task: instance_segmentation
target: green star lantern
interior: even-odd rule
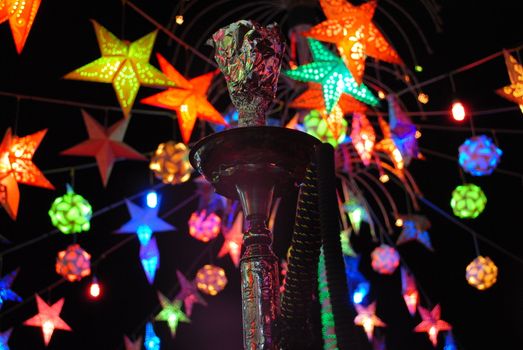
[[[456,187],[452,194],[451,205],[454,215],[460,218],[473,219],[483,212],[487,202],[487,198],[482,190],[479,186],[472,184],[465,184]]]
[[[78,233],[90,230],[90,219],[92,215],[92,207],[84,197],[75,193],[69,183],[67,186],[67,193],[64,195],[55,199],[48,213],[51,219],[52,224],[65,234]]]
[[[341,97],[342,93],[347,93],[363,103],[373,106],[377,106],[380,102],[364,84],[358,84],[341,58],[336,55],[318,41],[308,38],[308,42],[312,55],[314,61],[290,70],[285,70],[284,74],[293,79],[304,82],[313,82],[322,84],[322,90],[326,112],[330,113]]]

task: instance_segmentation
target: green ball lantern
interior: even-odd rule
[[[348,126],[346,119],[341,118],[341,126],[339,131],[339,135],[338,139],[335,139],[333,134],[324,118],[322,117],[320,112],[316,110],[311,110],[304,118],[304,126],[307,133],[317,138],[323,142],[328,142],[334,147],[336,147],[345,140]]]
[[[482,213],[485,208],[487,201],[485,194],[479,186],[472,184],[465,184],[456,187],[452,194],[451,205],[454,215],[460,218],[471,219],[475,218]]]
[[[88,201],[83,197],[75,193],[70,185],[67,185],[67,193],[64,195],[55,199],[48,213],[51,219],[52,224],[65,234],[79,233],[90,229],[90,219],[92,215],[92,208]]]

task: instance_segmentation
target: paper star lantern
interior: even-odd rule
[[[474,176],[479,176],[490,175],[495,169],[500,162],[500,158],[503,152],[499,149],[489,137],[485,135],[478,135],[480,136],[475,136],[468,139],[459,147],[459,154],[458,161],[463,170]]]
[[[149,167],[154,173],[156,177],[166,184],[180,184],[189,180],[193,169],[188,158],[189,150],[184,143],[177,143],[174,141],[170,141],[160,144],[151,159]]]
[[[523,112],[523,66],[512,56],[506,51],[504,51],[504,55],[510,81],[510,85],[504,87],[500,89],[496,90],[496,93],[505,98],[513,102],[517,103],[520,107],[522,114]]]
[[[326,112],[330,113],[341,97],[342,93],[347,93],[362,102],[372,106],[377,106],[380,102],[365,85],[357,83],[341,59],[316,40],[308,39],[314,62],[296,68],[296,69],[284,71],[284,74],[293,79],[304,82],[321,83]]]
[[[139,102],[146,104],[176,111],[179,125],[183,141],[187,144],[190,139],[197,117],[215,124],[227,125],[227,123],[222,116],[212,105],[207,99],[207,92],[212,80],[218,71],[211,72],[194,78],[187,81],[162,55],[156,54],[162,71],[174,84],[178,88],[170,88],[165,91],[143,99]]]
[[[71,331],[71,328],[59,316],[63,306],[64,298],[62,298],[52,305],[51,306],[46,303],[37,295],[35,295],[38,309],[38,314],[27,320],[23,324],[28,326],[41,327],[42,329],[45,345],[48,345],[55,330],[60,330]]]
[[[162,308],[161,312],[155,317],[155,320],[167,322],[171,332],[171,336],[175,338],[177,326],[179,322],[183,322],[188,323],[190,322],[189,318],[184,314],[181,308],[182,300],[175,300],[172,302],[161,293],[158,291],[158,295]]]
[[[79,281],[83,278],[91,274],[91,266],[90,261],[91,255],[81,248],[79,244],[73,244],[68,246],[66,250],[58,252],[55,268],[57,273],[61,275],[70,282]]]
[[[363,327],[367,336],[369,340],[373,340],[373,332],[375,327],[385,327],[386,325],[382,320],[375,315],[376,303],[374,302],[366,307],[362,305],[358,304],[355,305],[358,315],[355,317],[354,322],[357,325]]]
[[[357,255],[354,251],[350,241],[350,239],[352,232],[352,230],[353,229],[349,228],[340,232],[340,241],[342,249],[342,253],[345,255],[354,257]]]
[[[308,83],[308,89],[288,104],[289,108],[316,110],[321,111],[325,110],[325,105],[323,97],[321,85],[316,83]],[[367,106],[350,95],[345,93],[342,93],[337,104],[341,109],[344,115],[345,114],[356,112],[365,113],[367,109]]]
[[[401,152],[397,146],[392,136],[389,126],[385,120],[379,116],[378,118],[378,122],[382,131],[383,139],[376,143],[374,147],[374,151],[378,152],[382,152],[386,154],[390,159],[394,165],[395,169],[399,170],[399,174],[401,174],[405,166]]]
[[[354,146],[364,165],[369,166],[372,158],[372,153],[375,143],[376,139],[376,135],[374,130],[371,124],[365,115],[360,113],[353,113],[352,125],[351,138]]]
[[[115,233],[122,234],[137,234],[138,237],[142,246],[147,245],[151,237],[154,232],[163,232],[176,230],[175,227],[158,217],[159,205],[153,208],[147,207],[141,207],[128,200],[125,200],[131,219],[120,227]]]
[[[193,212],[190,217],[188,222],[189,230],[189,234],[193,237],[203,242],[207,242],[212,239],[216,238],[220,231],[221,223],[221,218],[214,213],[209,213],[208,216],[205,209],[198,212]]]
[[[153,325],[150,321],[146,324],[145,333],[144,346],[146,350],[160,350],[160,340],[158,336],[156,334],[154,330]]]
[[[0,24],[8,20],[10,25],[12,34],[18,54],[22,52],[29,34],[31,28],[38,11],[41,1],[42,0],[0,0]]]
[[[398,245],[406,243],[412,241],[417,241],[424,245],[429,250],[434,251],[431,242],[430,237],[427,231],[430,227],[430,222],[425,216],[419,215],[405,215],[401,217],[403,223],[402,230],[396,242]]]
[[[19,270],[17,269],[11,272],[0,279],[0,310],[6,300],[7,301],[19,302],[23,300],[10,288]]]
[[[466,271],[466,278],[468,283],[479,290],[485,290],[489,288],[497,282],[498,269],[494,262],[488,257],[478,256],[467,266]]]
[[[447,322],[440,319],[441,310],[439,304],[430,311],[420,306],[419,308],[419,312],[422,318],[422,322],[415,327],[414,330],[416,332],[427,332],[429,336],[430,341],[432,342],[433,346],[437,346],[437,339],[439,331],[446,331],[452,328]]]
[[[140,85],[152,87],[175,87],[174,83],[148,62],[156,39],[157,31],[152,32],[131,43],[119,39],[96,21],[92,20],[102,57],[66,75],[64,79],[80,80],[112,84],[125,117],[128,118],[138,92]]]
[[[190,317],[192,314],[193,304],[198,303],[207,306],[207,302],[203,298],[198,291],[194,283],[189,281],[181,272],[177,270],[176,272],[179,284],[181,289],[174,299],[183,300],[187,316]]]
[[[419,302],[419,293],[417,289],[415,280],[413,275],[409,271],[402,267],[401,269],[402,293],[405,302],[409,312],[413,316],[415,315]]]
[[[344,255],[345,271],[349,293],[354,304],[361,304],[365,299],[370,289],[370,283],[359,270],[359,264],[361,260],[361,255],[357,255],[353,256]]]
[[[41,171],[36,167],[32,161],[33,155],[40,144],[47,131],[47,129],[22,137],[13,136],[10,128],[8,128],[0,145],[0,203],[12,219],[16,220],[19,203],[19,194],[18,183],[50,189],[54,189],[53,185],[46,179]]]
[[[316,110],[312,110],[304,117],[304,126],[307,133],[317,138],[323,142],[328,142],[334,147],[336,147],[345,140],[348,126],[347,122],[341,113],[341,119],[339,114],[341,111],[337,105],[332,110],[331,114],[337,114],[339,115],[332,118],[338,121],[331,123],[332,127],[329,126],[328,117],[324,118],[322,114]],[[332,132],[334,128],[335,133]]]
[[[141,350],[142,348],[142,341],[143,337],[141,336],[140,336],[133,342],[126,336],[124,334],[124,342],[125,350]]]
[[[343,210],[348,216],[352,227],[355,233],[359,234],[362,220],[368,223],[370,222],[369,215],[362,202],[362,199],[353,193],[349,191],[349,197],[343,205]]]
[[[212,296],[216,295],[225,288],[227,282],[227,278],[224,270],[220,267],[213,265],[207,264],[200,268],[196,274],[195,280],[194,282],[198,289],[204,293]]]
[[[159,267],[159,252],[155,237],[152,237],[147,244],[140,247],[140,252],[139,254],[142,266],[147,278],[148,282],[152,285],[154,281],[156,273]]]
[[[371,264],[373,269],[377,272],[381,274],[392,274],[396,269],[399,265],[400,261],[400,256],[396,249],[392,247],[385,244],[381,244],[381,245],[373,250],[371,254],[372,261]]]
[[[458,348],[454,340],[454,338],[451,331],[447,331],[445,337],[445,343],[443,349],[444,350],[458,350]]]
[[[230,228],[223,227],[222,234],[224,238],[224,242],[218,254],[218,257],[222,257],[228,253],[236,267],[238,267],[241,253],[241,249],[243,241],[243,213],[239,212]]]
[[[48,213],[50,217],[52,224],[65,234],[78,233],[90,230],[90,221],[92,214],[92,207],[86,199],[80,195],[75,193],[71,186],[67,183],[67,193],[64,195],[55,199]]]
[[[391,138],[393,139],[394,143],[400,152],[405,166],[408,166],[413,158],[417,158],[422,159],[423,157],[419,151],[416,135],[417,129],[403,109],[401,108],[397,99],[394,95],[390,94],[387,97],[388,104],[389,122],[391,133]]]
[[[482,213],[485,208],[487,201],[487,199],[484,193],[479,186],[472,184],[464,184],[456,187],[452,192],[451,205],[454,215],[461,218],[471,219],[475,218]]]
[[[104,186],[106,186],[112,170],[115,160],[122,159],[146,160],[146,157],[124,143],[123,140],[129,121],[128,119],[123,119],[115,123],[109,128],[105,128],[86,112],[82,110],[83,119],[89,135],[89,139],[79,144],[61,152],[62,155],[79,156],[86,156],[95,157],[103,182]]]
[[[8,342],[13,329],[12,327],[4,332],[0,332],[0,350],[10,350],[9,345],[8,347]]]

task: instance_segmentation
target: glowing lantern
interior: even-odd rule
[[[439,331],[447,331],[452,328],[450,324],[445,321],[440,319],[441,313],[441,309],[439,303],[431,311],[420,306],[418,309],[422,319],[421,323],[417,325],[414,329],[415,332],[427,332],[430,340],[434,347],[436,347],[438,335]]]
[[[142,266],[147,278],[148,282],[152,285],[154,281],[156,273],[159,267],[159,258],[160,260],[159,252],[155,237],[152,237],[145,245],[141,245],[139,254]]]
[[[354,323],[359,326],[362,326],[369,340],[372,340],[373,336],[373,331],[376,326],[381,327],[385,327],[386,325],[382,320],[375,315],[376,304],[375,302],[366,307],[362,305],[358,304],[355,305],[358,315],[354,318]]]
[[[71,282],[78,281],[91,274],[90,260],[91,256],[77,244],[72,244],[65,250],[58,253],[56,264],[56,272],[64,277]]]
[[[179,184],[188,181],[193,170],[188,158],[189,150],[184,143],[177,143],[173,141],[170,141],[160,144],[151,159],[149,167],[155,174],[157,178],[162,180],[163,183],[170,184]]]
[[[156,334],[154,330],[153,324],[149,321],[146,325],[145,333],[144,346],[146,350],[160,350],[160,340],[158,336]]]
[[[451,113],[454,120],[458,121],[462,121],[465,119],[466,115],[466,111],[464,106],[460,101],[456,100],[452,103],[451,109]]]
[[[311,135],[317,138],[323,142],[328,142],[334,147],[341,143],[345,140],[348,125],[346,120],[342,118],[339,121],[337,125],[338,134],[338,138],[335,138],[327,121],[322,116],[320,112],[316,110],[311,110],[310,113],[305,116],[304,121],[304,125],[307,132]],[[333,113],[339,109],[338,104],[333,109]]]
[[[415,315],[419,302],[419,293],[417,289],[414,277],[411,273],[404,268],[401,268],[402,293],[405,302],[409,312],[413,316]]]
[[[484,290],[490,288],[497,280],[498,268],[489,257],[478,256],[467,266],[466,271],[466,278],[469,284],[479,290]]]
[[[510,55],[508,51],[504,51],[504,55],[510,81],[510,85],[505,86],[497,90],[496,89],[496,93],[510,101],[517,103],[523,114],[523,67],[514,57]]]
[[[399,265],[400,261],[400,256],[396,249],[390,246],[383,244],[376,248],[375,248],[371,254],[372,261],[371,264],[373,269],[377,272],[383,274],[392,274],[396,269]]]
[[[21,302],[22,298],[13,291],[11,286],[19,270],[17,269],[0,278],[0,310],[3,305],[5,301]],[[1,350],[1,346],[0,349]]]
[[[25,321],[24,325],[37,327],[41,327],[44,339],[45,345],[48,345],[55,330],[60,330],[71,331],[71,329],[67,323],[60,318],[60,314],[64,303],[64,298],[62,298],[52,305],[49,305],[41,299],[39,295],[35,295],[38,309],[38,314]]]
[[[189,234],[193,237],[201,241],[206,242],[215,238],[219,234],[221,225],[221,218],[214,213],[207,214],[205,209],[198,212],[193,212],[190,218],[188,223],[189,227]]]
[[[478,135],[480,136],[475,136],[468,139],[459,147],[459,163],[463,170],[474,176],[480,176],[489,175],[492,173],[499,163],[502,152],[493,142],[490,138],[485,135]]]
[[[172,338],[176,335],[176,332],[179,322],[185,322],[189,324],[190,320],[187,316],[181,309],[182,304],[182,300],[175,299],[172,303],[168,298],[163,295],[162,293],[158,292],[158,295],[162,309],[160,313],[155,317],[155,320],[166,321],[170,329]]]
[[[217,266],[208,264],[200,268],[197,273],[194,282],[199,290],[204,293],[214,296],[224,289],[227,283],[227,278],[223,269]]]
[[[376,135],[374,130],[371,124],[367,118],[365,114],[358,113],[354,113],[353,115],[351,136],[352,142],[364,165],[368,166],[372,157],[372,153],[376,139]]]
[[[8,342],[13,329],[14,328],[10,328],[3,332],[0,332],[0,349],[3,350],[9,350]]]
[[[64,195],[55,199],[48,213],[51,219],[52,224],[65,234],[76,233],[90,230],[90,219],[92,215],[92,208],[88,201],[83,197],[75,193],[70,185],[67,185],[67,193]]]
[[[93,277],[93,278],[90,285],[89,286],[89,296],[93,299],[97,299],[100,297],[101,293],[101,288],[99,283],[96,277]]]
[[[15,42],[17,52],[20,54],[22,51],[39,8],[41,0],[0,0],[0,23],[9,20],[10,25],[13,38]]]
[[[457,217],[470,219],[475,218],[482,213],[487,203],[487,199],[484,193],[479,186],[472,184],[465,184],[456,187],[452,193],[451,205],[453,212]]]

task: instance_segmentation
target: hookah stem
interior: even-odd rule
[[[345,269],[341,248],[340,237],[340,226],[339,222],[336,192],[336,183],[334,153],[334,149],[329,143],[324,143],[316,147],[315,157],[318,171],[318,177],[320,224],[321,235],[324,255],[327,281],[332,306],[332,310],[334,318],[336,336],[340,350],[356,350],[360,348],[358,344],[356,334],[353,323],[353,320],[356,315],[354,308],[349,304],[348,291]]]

